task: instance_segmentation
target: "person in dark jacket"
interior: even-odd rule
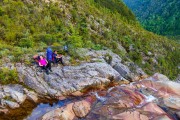
[[[49,46],[46,50],[46,58],[48,62],[49,70],[52,72],[51,68],[52,58],[53,53],[51,48]]]
[[[61,54],[57,54],[57,50],[56,49],[53,53],[52,58],[54,63],[59,63],[59,62],[64,66],[63,60],[62,59],[62,55]]]

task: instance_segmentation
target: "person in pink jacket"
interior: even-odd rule
[[[47,75],[48,73],[49,75],[48,68],[49,70],[49,65],[47,60],[42,56],[40,56],[39,62],[39,66],[43,69],[45,69]]]

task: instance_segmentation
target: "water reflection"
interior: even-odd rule
[[[28,120],[35,120],[39,118],[46,113],[57,108],[64,106],[69,103],[73,101],[69,99],[65,99],[67,100],[63,100],[59,101],[56,103],[51,104],[47,103],[41,103],[32,111],[31,115],[30,115],[25,119]]]

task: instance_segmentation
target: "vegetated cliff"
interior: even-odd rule
[[[171,78],[175,78],[179,72],[178,66],[180,59],[179,48],[179,44],[173,41],[168,41],[167,38],[155,35],[143,29],[135,19],[134,15],[130,11],[121,1],[113,0],[104,0],[102,3],[98,0],[60,0],[56,1],[26,0],[20,1],[10,0],[4,0],[0,2],[0,48],[1,50],[0,55],[2,63],[5,57],[12,61],[20,61],[28,63],[28,61],[24,61],[24,54],[28,53],[32,54],[36,52],[35,49],[41,51],[45,47],[50,44],[54,46],[63,46],[65,43],[71,46],[70,54],[75,58],[74,48],[91,48],[96,50],[106,48],[111,49],[122,57],[124,62],[133,61],[145,70],[149,74],[156,72],[160,72],[167,75]]]
[[[180,34],[180,22],[179,24],[180,18],[180,10],[179,12],[180,6],[180,1],[178,0],[122,0],[128,5],[126,6],[130,7],[140,21],[144,27],[146,29],[150,31],[154,32],[158,34],[170,36],[179,36]]]

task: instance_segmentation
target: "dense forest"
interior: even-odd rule
[[[103,0],[103,3],[98,0],[58,0],[57,2],[53,2],[41,0],[0,0],[0,63],[3,63],[3,58],[8,57],[13,62],[24,62],[28,64],[30,61],[23,61],[24,54],[32,54],[45,50],[43,49],[49,45],[55,46],[62,46],[68,43],[72,58],[77,59],[75,48],[89,48],[97,50],[104,49],[110,49],[121,56],[124,61],[133,61],[145,70],[149,74],[156,72],[162,73],[172,78],[175,78],[179,72],[178,65],[180,63],[179,44],[173,41],[169,41],[167,38],[159,36],[147,31],[142,28],[132,12],[119,0]],[[123,46],[124,50],[119,46]]]
[[[178,0],[122,0],[128,5],[126,6],[130,7],[142,24],[144,28],[148,30],[156,33],[161,35],[174,36],[180,36],[180,1]]]

